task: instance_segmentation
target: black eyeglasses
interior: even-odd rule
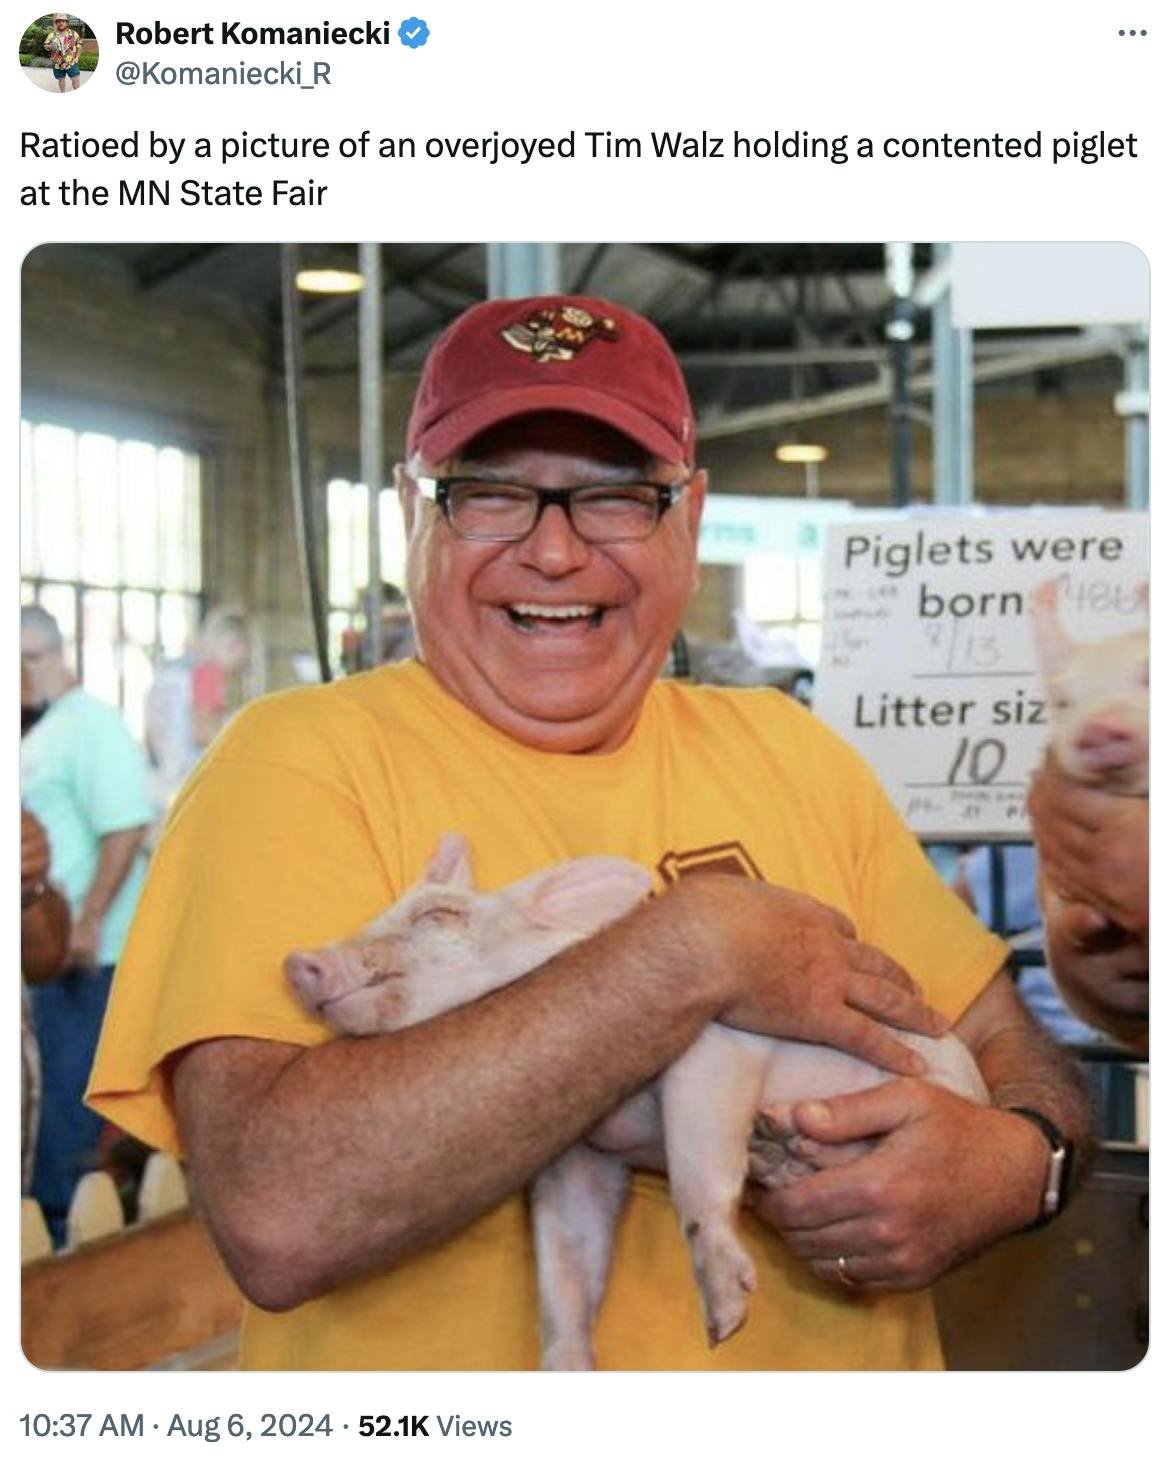
[[[607,544],[638,541],[651,537],[664,514],[680,500],[689,479],[665,485],[645,482],[587,484],[565,489],[553,489],[459,477],[442,478],[416,477],[420,492],[435,502],[458,537],[485,542],[519,542],[531,534],[544,510],[552,504],[565,510],[576,533],[588,544]]]

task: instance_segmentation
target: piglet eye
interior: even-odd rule
[[[447,926],[461,923],[463,919],[462,911],[454,907],[442,905],[432,905],[413,913],[411,920],[412,925],[429,924],[440,926]]]

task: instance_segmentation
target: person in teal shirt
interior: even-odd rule
[[[49,878],[68,899],[72,920],[68,965],[61,979],[34,988],[32,999],[43,1070],[43,1104],[32,1186],[56,1242],[63,1242],[68,1205],[78,1178],[91,1166],[102,1122],[82,1101],[113,973],[142,886],[146,863],[143,842],[152,817],[146,760],[118,711],[80,688],[65,664],[62,636],[54,618],[38,606],[26,606],[21,611],[21,659],[35,699],[45,704],[45,712],[21,741],[22,802],[44,825],[51,848]]]

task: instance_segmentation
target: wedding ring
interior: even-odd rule
[[[859,1287],[860,1283],[851,1276],[848,1271],[846,1258],[841,1254],[836,1260],[836,1266],[839,1280],[844,1287],[851,1289],[855,1289]]]

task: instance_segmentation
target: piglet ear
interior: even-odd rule
[[[1059,592],[1059,580],[1054,578],[1037,585],[1030,597],[1030,614],[1033,638],[1039,664],[1045,675],[1051,674],[1071,653],[1074,644],[1061,625],[1058,612]]]
[[[587,935],[613,922],[637,907],[651,893],[652,881],[646,870],[627,860],[593,855],[562,863],[520,882],[513,888],[524,912],[536,925],[553,929],[562,929]]]
[[[457,833],[444,833],[425,870],[421,883],[429,883],[471,891],[474,887],[472,876],[468,844],[464,837]]]

